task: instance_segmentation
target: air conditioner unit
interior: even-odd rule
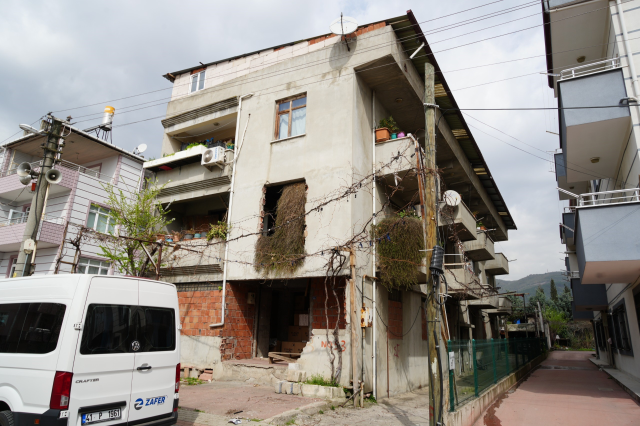
[[[202,155],[201,164],[211,170],[211,166],[217,166],[222,168],[224,165],[225,155],[225,149],[222,147],[213,147],[205,150]]]

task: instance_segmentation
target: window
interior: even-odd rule
[[[132,343],[136,340],[140,345],[136,352],[172,351],[176,348],[176,340],[175,313],[173,309],[166,308],[112,305],[90,304],[87,314],[79,353],[86,355],[112,353],[132,353]]]
[[[88,218],[87,227],[103,233],[113,233],[114,229],[114,225],[110,216],[110,209],[99,206],[95,204],[91,204]]]
[[[17,256],[13,257],[11,257],[9,263],[9,267],[7,273],[7,277],[9,278],[13,277],[16,270],[17,262]]]
[[[301,135],[306,132],[306,95],[302,95],[294,98],[278,102],[277,105],[277,115],[275,136],[277,140],[289,137]]]
[[[204,88],[205,80],[205,75],[206,71],[200,71],[202,72],[198,72],[191,75],[191,79],[190,92],[191,93],[201,90]]]
[[[623,300],[614,307],[612,314],[612,319],[615,335],[616,347],[622,355],[633,355],[629,334],[629,330],[627,320],[625,304]]]
[[[66,308],[64,304],[50,303],[15,303],[13,304],[0,304],[0,353],[44,354],[54,351],[56,348]]]
[[[92,274],[107,275],[110,267],[109,262],[81,257],[79,260],[76,273],[85,274]]]

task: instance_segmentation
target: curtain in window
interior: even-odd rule
[[[287,114],[283,114],[279,116],[279,132],[278,139],[288,138],[289,119],[289,115]]]
[[[205,71],[199,73],[199,79],[198,90],[202,90],[204,88],[205,80]]]
[[[306,107],[296,109],[292,111],[292,123],[291,136],[295,136],[300,135],[305,133],[306,127],[305,125],[306,121]]]
[[[194,74],[196,75],[192,75],[191,80],[191,88],[190,92],[195,92],[197,89],[198,78],[198,74]]]

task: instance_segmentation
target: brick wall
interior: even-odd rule
[[[402,308],[402,302],[398,302],[389,300],[388,303],[388,321],[389,339],[394,339],[401,340],[403,333]]]
[[[221,347],[220,346],[222,360],[241,359],[252,358],[253,330],[256,311],[256,306],[247,304],[247,296],[249,292],[256,292],[258,284],[246,283],[227,283],[225,325],[220,328],[211,328],[209,324],[221,322],[222,291],[216,289],[208,290],[178,291],[180,310],[180,318],[183,325],[182,334],[190,336],[218,336],[222,338]]]
[[[338,305],[340,309],[339,329],[346,329],[346,313],[345,296],[346,282],[344,278],[340,278],[336,279],[335,289],[338,296],[337,303],[329,282],[326,283],[329,288],[327,306],[329,323],[327,327],[327,317],[325,314],[325,300],[326,296],[325,287],[325,278],[316,278],[311,280],[312,304],[312,329],[334,329],[338,318]]]

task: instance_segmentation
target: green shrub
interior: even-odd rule
[[[340,387],[340,385],[334,381],[328,380],[324,378],[321,374],[315,374],[308,378],[305,383],[311,385],[327,386],[332,387]]]
[[[210,224],[210,229],[207,234],[207,240],[210,241],[215,238],[226,240],[228,232],[230,228],[227,226],[227,222],[219,221],[218,220],[218,224],[214,225],[215,224]]]

